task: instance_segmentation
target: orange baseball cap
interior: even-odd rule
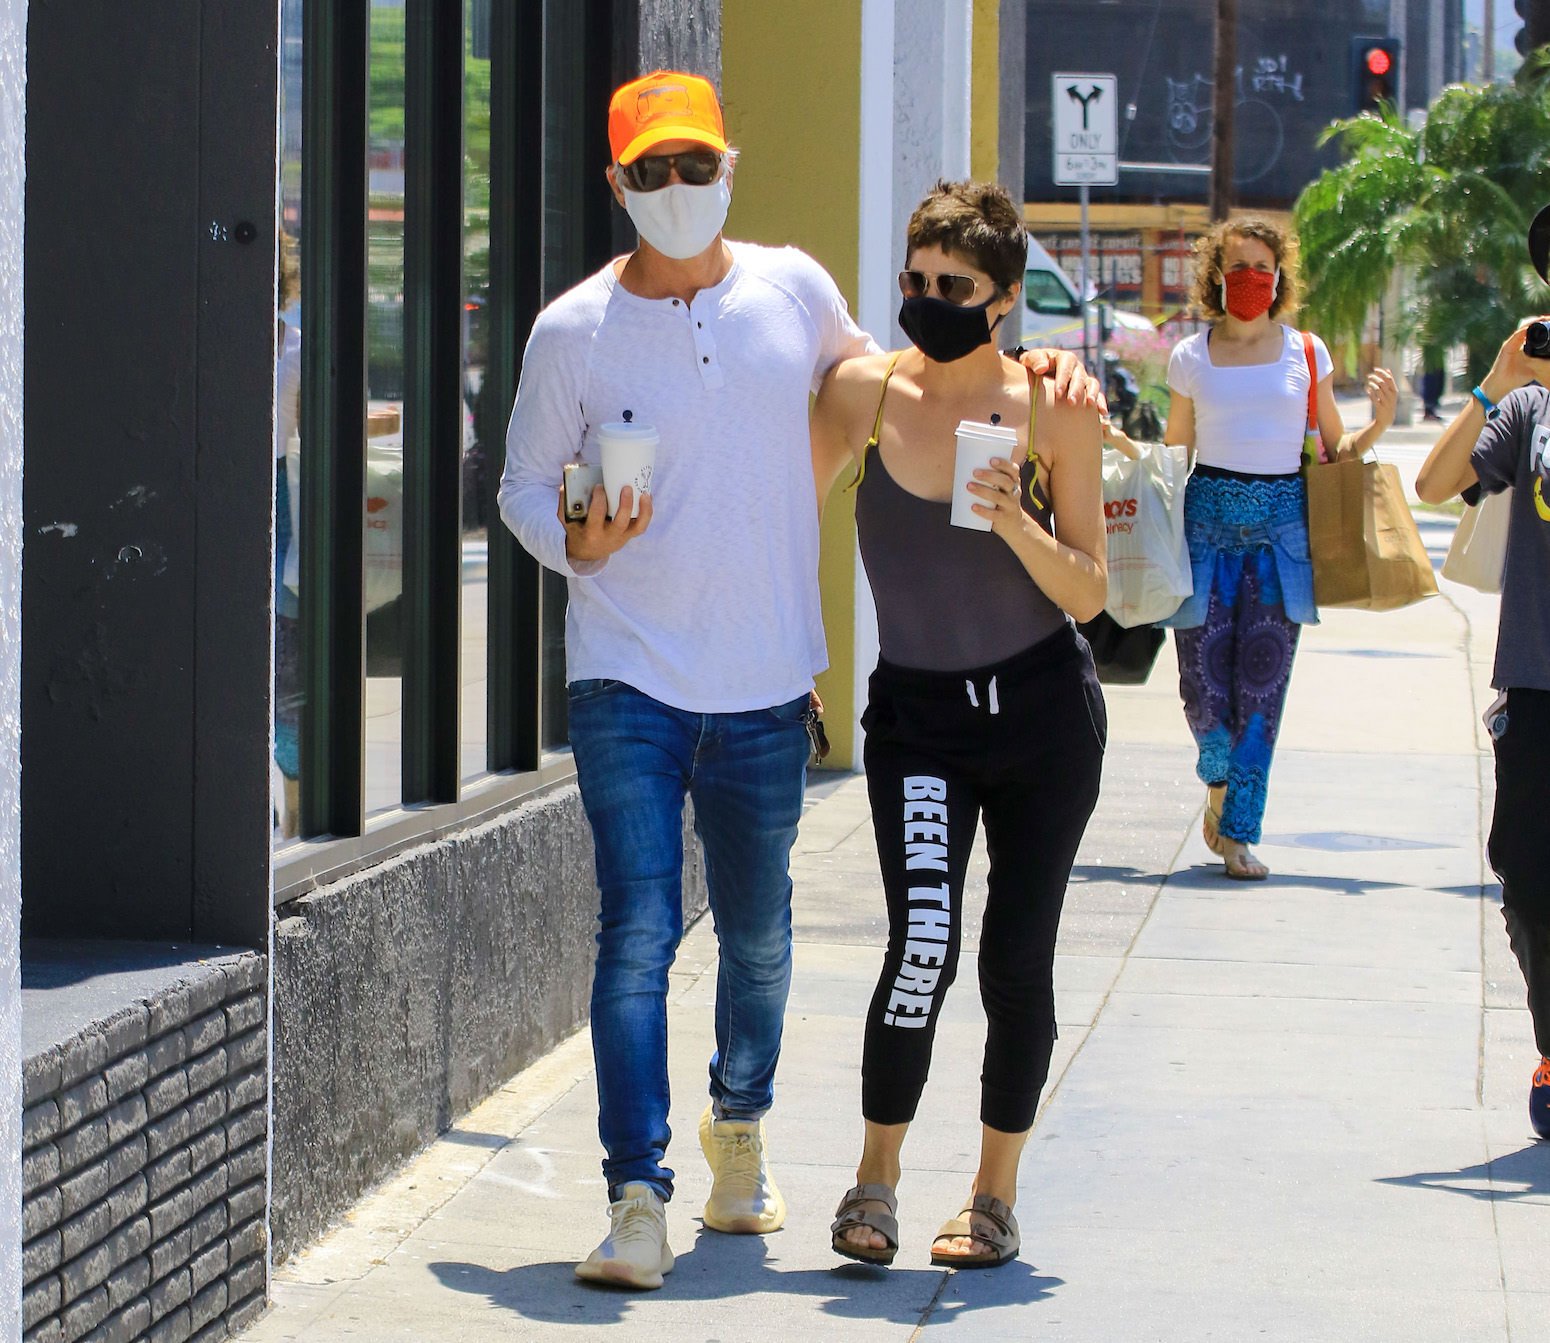
[[[657,71],[618,88],[610,102],[608,124],[610,146],[615,163],[629,164],[654,146],[672,140],[691,140],[725,153],[727,146],[721,109],[714,87],[702,77],[680,72]]]

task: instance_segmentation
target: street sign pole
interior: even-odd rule
[[[1088,296],[1093,271],[1090,220],[1090,187],[1118,185],[1118,154],[1117,77],[1111,73],[1056,73],[1052,76],[1053,182],[1057,185],[1078,187],[1081,216],[1080,293],[1083,361],[1090,365],[1093,357],[1092,320]]]
[[[1083,334],[1082,339],[1083,361],[1090,369],[1092,351],[1090,333],[1089,279],[1091,271],[1091,241],[1089,216],[1090,186],[1084,181],[1079,187],[1080,209],[1080,240],[1081,252],[1080,275],[1080,290]]]

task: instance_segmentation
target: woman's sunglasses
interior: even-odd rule
[[[642,156],[618,168],[619,178],[628,189],[638,192],[654,192],[666,186],[675,168],[681,182],[693,186],[707,185],[715,181],[721,172],[723,161],[722,155],[711,149],[705,148],[669,155]]]
[[[949,273],[934,273],[912,269],[899,271],[898,280],[901,293],[906,299],[929,296],[933,288],[937,297],[958,306],[965,306],[973,302],[983,283],[972,276]],[[993,290],[995,285],[983,282]]]

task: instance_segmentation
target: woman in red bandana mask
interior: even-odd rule
[[[1316,623],[1300,463],[1311,385],[1316,380],[1317,427],[1325,455],[1361,455],[1391,425],[1397,400],[1397,385],[1388,370],[1376,370],[1367,381],[1374,419],[1358,434],[1346,435],[1332,392],[1332,362],[1323,342],[1277,320],[1296,308],[1296,240],[1270,220],[1250,217],[1219,224],[1196,244],[1193,300],[1212,325],[1180,343],[1171,354],[1168,378],[1171,395],[1166,441],[1190,447],[1194,469],[1184,498],[1195,592],[1167,623],[1174,626],[1185,714],[1198,748],[1197,773],[1208,789],[1203,829],[1207,846],[1223,858],[1226,877],[1262,881],[1269,872],[1248,847],[1260,839],[1271,762],[1301,625]]]

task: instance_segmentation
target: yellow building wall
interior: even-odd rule
[[[999,124],[1001,81],[1000,56],[1000,0],[973,0],[971,41],[972,53],[971,66],[974,84],[971,96],[970,153],[972,178],[983,181],[1000,181],[999,142]]]
[[[727,232],[733,239],[800,247],[826,267],[855,311],[858,279],[861,28],[861,0],[724,0],[722,8],[723,102],[729,142],[743,154],[736,173]],[[818,680],[833,750],[831,764],[859,768],[852,724],[860,709],[854,702],[855,537],[853,496],[836,491],[824,512],[820,580],[831,670]]]

